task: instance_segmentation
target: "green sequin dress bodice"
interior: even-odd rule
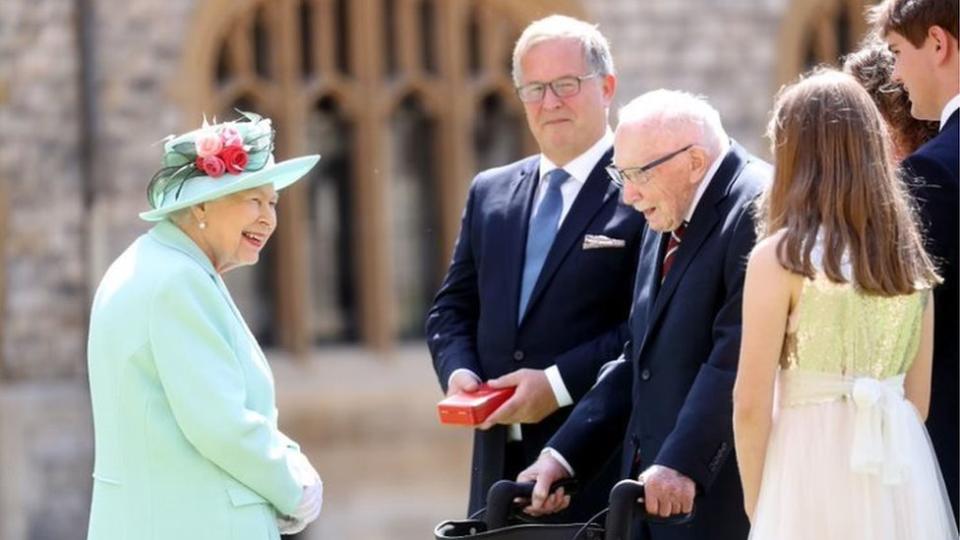
[[[918,350],[923,309],[929,291],[919,291],[912,294],[889,297],[864,294],[848,283],[833,283],[821,272],[812,280],[806,278],[795,312],[791,315],[781,362],[782,369],[801,369],[882,379],[907,372]]]

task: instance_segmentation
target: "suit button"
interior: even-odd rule
[[[524,360],[525,355],[523,351],[521,350],[515,350],[513,354],[513,359],[518,362]]]
[[[650,369],[643,369],[641,373],[641,378],[643,381],[647,381],[651,378],[651,374],[649,370]]]

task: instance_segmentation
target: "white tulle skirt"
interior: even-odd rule
[[[874,379],[854,379],[838,375],[790,370],[781,373],[778,383],[778,403],[765,462],[762,484],[750,540],[926,540],[957,539],[957,531],[941,475],[926,430],[913,406],[903,398],[903,377],[881,381]]]

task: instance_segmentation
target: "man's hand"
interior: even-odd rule
[[[463,392],[475,392],[479,387],[480,382],[477,377],[468,371],[462,370],[454,373],[451,377],[448,386],[446,397]]]
[[[550,486],[555,482],[570,476],[565,468],[554,458],[547,453],[542,453],[535,463],[520,473],[517,478],[517,482],[536,482],[532,495],[531,504],[524,509],[525,513],[535,516],[556,513],[566,508],[570,503],[570,496],[565,494],[563,488],[557,489],[553,494],[549,493]]]
[[[659,465],[653,465],[640,474],[638,481],[644,485],[645,501],[646,510],[648,514],[666,517],[677,514],[688,513],[692,511],[696,488],[694,481],[673,469]]]
[[[524,368],[487,382],[489,386],[495,388],[516,387],[515,393],[489,416],[479,429],[485,430],[499,424],[536,423],[552,413],[558,409],[558,404],[552,388],[544,371]]]

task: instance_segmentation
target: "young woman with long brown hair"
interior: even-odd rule
[[[734,396],[734,418],[736,446],[752,540],[835,539],[891,540],[956,538],[957,533],[923,422],[929,404],[933,317],[931,289],[940,279],[924,247],[906,188],[896,176],[884,122],[867,92],[851,77],[831,69],[820,69],[779,93],[769,130],[775,159],[775,176],[761,207],[759,240],[748,263],[744,296],[741,354]]]

